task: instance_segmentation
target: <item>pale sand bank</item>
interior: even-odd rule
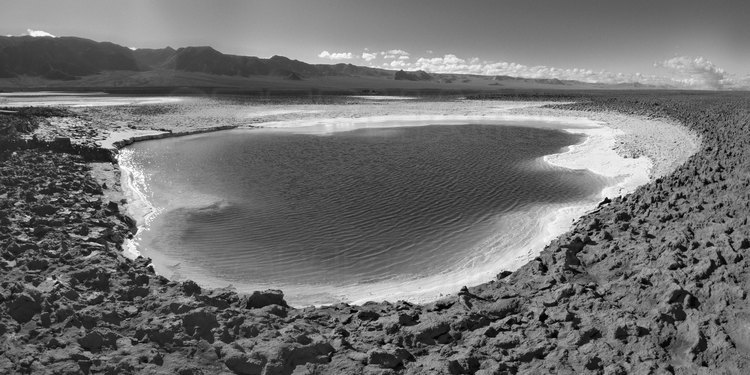
[[[16,93],[8,93],[2,97],[2,106],[9,107],[42,106],[61,106],[74,108],[118,106],[139,105],[164,104],[174,104],[186,101],[192,99],[183,97],[168,97],[164,96],[156,97],[119,97],[96,93],[79,94],[73,93],[35,92],[26,94]],[[39,98],[39,100],[34,100],[34,98]]]
[[[612,184],[602,191],[601,195],[574,205],[539,206],[532,208],[533,214],[526,212],[497,219],[498,236],[478,245],[476,255],[449,270],[419,279],[394,279],[374,284],[350,285],[233,285],[238,291],[246,292],[269,287],[284,289],[288,300],[299,305],[318,304],[335,300],[360,303],[370,300],[406,300],[414,302],[426,302],[457,291],[462,285],[473,285],[492,280],[499,271],[516,269],[537,256],[547,243],[569,229],[577,218],[594,208],[602,198],[627,194],[653,177],[666,173],[686,160],[697,148],[699,141],[679,125],[606,113],[585,113],[537,108],[546,103],[530,102],[468,102],[426,103],[400,102],[396,103],[348,106],[337,105],[291,106],[284,108],[253,107],[241,116],[263,120],[253,123],[277,130],[320,135],[369,127],[394,127],[442,124],[491,124],[504,123],[558,129],[587,135],[585,142],[570,147],[562,153],[544,157],[538,163],[576,169],[585,169],[610,178]],[[189,275],[199,283],[214,287],[225,287],[227,282],[205,275]],[[527,233],[510,241],[503,233],[522,233]],[[632,150],[640,150],[638,158],[631,158]],[[674,151],[672,145],[678,145]]]

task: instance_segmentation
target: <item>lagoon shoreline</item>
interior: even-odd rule
[[[444,270],[434,275],[411,279],[407,277],[374,283],[346,285],[279,285],[275,287],[284,290],[288,302],[295,307],[343,302],[361,304],[369,301],[402,300],[414,303],[427,303],[454,293],[465,285],[476,285],[490,281],[501,271],[514,271],[530,261],[554,238],[570,229],[573,222],[587,212],[595,209],[601,200],[627,194],[636,187],[648,182],[653,163],[644,156],[639,158],[623,157],[617,147],[657,150],[664,147],[663,140],[652,137],[653,128],[659,127],[684,152],[671,158],[671,154],[659,159],[657,163],[681,164],[697,147],[698,141],[681,127],[661,122],[654,122],[652,127],[639,127],[628,126],[634,122],[646,120],[611,114],[600,115],[595,122],[577,113],[572,115],[565,111],[539,108],[549,103],[497,102],[485,109],[463,101],[443,104],[445,113],[436,115],[430,112],[433,103],[414,104],[395,101],[387,107],[392,114],[369,117],[364,114],[381,110],[380,106],[373,104],[374,109],[362,105],[356,113],[346,113],[346,109],[336,105],[319,105],[317,111],[294,111],[294,107],[286,113],[291,118],[242,127],[249,130],[259,127],[272,131],[280,131],[302,134],[322,135],[365,128],[379,128],[480,123],[502,126],[506,124],[556,130],[585,135],[585,142],[566,148],[560,153],[545,156],[538,162],[571,169],[587,169],[615,182],[601,191],[601,196],[571,204],[540,207],[532,210],[540,215],[537,221],[528,224],[536,230],[529,238],[519,238],[513,248],[503,248],[488,262],[466,269]],[[131,170],[128,163],[123,163],[121,155],[120,162],[124,192],[128,197],[129,214],[135,218],[139,228],[137,239],[156,214],[155,209],[145,198],[147,188],[139,171]],[[131,130],[111,133],[107,139],[99,143],[102,147],[120,149],[134,142],[177,136],[184,136],[234,128],[230,126],[146,134],[139,134]],[[204,287],[219,288],[231,285],[240,293],[249,293],[266,287],[248,283],[229,282],[209,274],[194,272],[180,277],[176,280],[190,279]],[[153,256],[154,266],[159,274],[172,279],[170,267],[162,257]],[[125,256],[134,259],[139,255],[137,240],[125,240]],[[648,141],[633,145],[615,139],[644,139]],[[471,114],[452,115],[468,105],[474,110]],[[398,113],[404,103],[412,113],[405,115]],[[182,259],[171,259],[169,263],[180,263]],[[338,117],[325,117],[328,112]]]
[[[341,304],[315,309],[289,309],[276,291],[241,297],[229,290],[204,290],[192,283],[175,283],[153,274],[144,260],[132,262],[110,249],[119,247],[117,231],[128,232],[127,225],[116,224],[117,232],[95,232],[87,237],[106,249],[101,249],[73,236],[62,250],[77,254],[45,265],[33,261],[53,247],[54,231],[33,233],[48,240],[39,248],[28,247],[22,234],[14,234],[13,261],[8,260],[6,245],[2,265],[16,284],[3,283],[2,335],[7,339],[0,369],[23,373],[56,366],[101,371],[116,370],[149,373],[189,372],[288,373],[305,370],[329,373],[394,372],[398,373],[531,372],[596,370],[621,372],[718,370],[740,373],[750,365],[743,358],[747,347],[746,318],[740,308],[749,288],[737,277],[749,267],[743,253],[750,245],[740,212],[745,203],[743,175],[746,136],[742,127],[748,119],[747,98],[656,96],[635,99],[616,97],[564,107],[587,111],[615,110],[630,114],[672,117],[702,136],[701,149],[670,174],[657,178],[623,198],[617,198],[579,219],[572,230],[553,240],[540,255],[512,274],[500,273],[499,280],[463,290],[456,295],[423,305],[404,303],[369,303],[359,306]],[[23,150],[2,168],[38,168],[37,159],[56,156]],[[38,342],[56,351],[56,357],[29,361],[24,350]],[[124,222],[119,207],[92,203],[89,207],[111,222]],[[74,198],[101,202],[102,192],[92,188]],[[16,233],[24,233],[34,228],[8,215]],[[24,184],[43,195],[48,194],[31,179]],[[73,314],[59,313],[62,306],[78,306]],[[66,170],[44,170],[48,179]],[[698,115],[693,111],[696,105],[709,110]],[[45,279],[51,268],[59,278]],[[4,171],[5,178],[23,178]],[[14,213],[28,209],[20,204]],[[36,203],[27,203],[30,214]],[[2,199],[15,199],[17,192]]]

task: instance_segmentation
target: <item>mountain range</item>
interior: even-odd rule
[[[495,90],[502,88],[629,88],[622,85],[616,86],[550,79],[533,79],[503,76],[485,76],[458,74],[437,74],[420,71],[406,72],[344,64],[310,64],[280,56],[265,58],[224,54],[208,46],[153,49],[132,49],[109,42],[101,42],[75,37],[58,37],[0,36],[0,88],[57,87],[99,87],[229,87],[247,89],[308,89],[353,90],[363,92],[374,92],[391,89],[474,90]]]

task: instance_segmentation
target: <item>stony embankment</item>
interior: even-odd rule
[[[146,259],[129,261],[120,254],[120,243],[133,227],[118,202],[107,202],[81,156],[35,150],[2,153],[0,166],[0,373],[293,374],[470,374],[543,373],[583,374],[674,373],[750,373],[750,310],[746,294],[750,288],[750,225],[750,97],[738,95],[645,95],[599,96],[567,108],[585,111],[611,110],[644,116],[667,117],[686,125],[702,137],[702,149],[673,173],[638,189],[634,194],[605,203],[576,223],[573,230],[553,241],[540,256],[512,274],[500,273],[497,281],[459,291],[456,295],[423,306],[401,302],[294,309],[287,306],[280,292],[267,291],[241,297],[231,290],[203,290],[192,282],[173,282],[154,274]]]

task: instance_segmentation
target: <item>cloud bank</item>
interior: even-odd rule
[[[28,35],[34,37],[50,37],[54,38],[57,37],[47,32],[41,30],[37,30],[27,29],[27,33],[23,35]]]
[[[56,36],[52,34],[45,31],[39,30],[27,29],[25,33],[17,35],[10,35],[12,34],[5,35],[9,37],[17,36],[21,36],[42,37],[47,37],[56,38]]]
[[[373,60],[377,58],[377,54],[365,52],[363,52],[361,56],[363,60],[364,60],[368,62]]]
[[[710,61],[702,57],[693,58],[685,56],[679,56],[655,64],[655,66],[665,68],[672,72],[672,80],[684,86],[703,89],[721,89],[730,86],[734,83],[728,76],[724,70],[717,67]]]
[[[435,57],[430,50],[425,57],[417,57],[402,49],[394,49],[372,53],[366,48],[361,54],[349,52],[331,53],[323,51],[317,57],[333,60],[360,59],[368,66],[389,69],[401,69],[409,71],[421,70],[430,73],[457,74],[470,74],[490,76],[506,76],[523,78],[571,80],[589,83],[616,84],[639,84],[652,85],[666,88],[719,90],[724,89],[750,89],[750,77],[738,78],[726,72],[704,57],[679,56],[654,63],[654,67],[663,68],[663,74],[655,75],[645,75],[640,73],[628,74],[583,68],[561,68],[543,65],[532,66],[506,61],[489,61],[474,57],[464,58],[451,53]]]
[[[331,53],[326,50],[325,50],[318,54],[318,58],[323,58],[333,60],[349,60],[353,58],[355,56],[350,52]]]

